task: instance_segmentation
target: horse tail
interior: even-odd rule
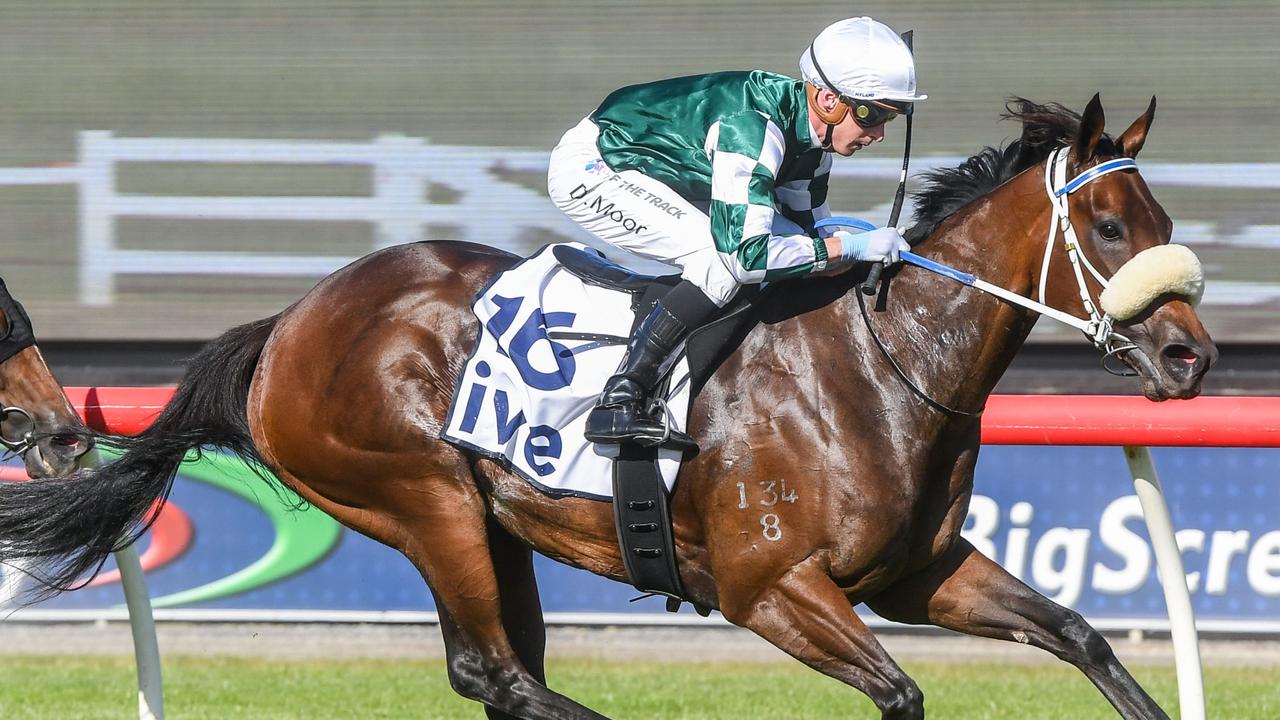
[[[269,336],[279,319],[279,315],[233,328],[207,345],[192,359],[172,399],[147,429],[136,436],[104,438],[105,443],[122,452],[117,459],[93,469],[84,469],[68,477],[16,483],[0,483],[0,562],[10,563],[19,559],[34,561],[35,569],[27,570],[42,586],[31,593],[37,601],[72,588],[88,573],[96,574],[110,553],[130,545],[148,530],[169,494],[178,468],[189,450],[213,444],[230,449],[260,472],[265,465],[251,438],[247,415],[247,398],[254,373]]]

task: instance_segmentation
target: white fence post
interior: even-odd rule
[[[0,609],[7,609],[20,597],[24,587],[24,581],[27,575],[27,563],[21,559],[16,559],[0,565]]]
[[[145,577],[135,545],[131,545],[114,553],[120,575],[128,611],[137,669],[139,720],[164,720],[163,687],[160,656],[153,613]],[[101,463],[101,455],[97,449],[93,449],[80,460],[81,467],[95,467]]]
[[[379,136],[376,140],[377,153],[373,162],[374,194],[382,208],[375,225],[375,249],[417,241],[422,237],[418,210],[425,201],[425,177],[419,169],[419,162],[425,143],[424,139],[389,134]]]
[[[1135,490],[1142,508],[1154,552],[1169,615],[1179,692],[1180,720],[1205,720],[1205,708],[1202,671],[1195,620],[1180,551],[1177,545],[1170,515],[1149,449],[1137,446],[1126,446],[1124,450],[1134,482]]]
[[[115,159],[111,151],[112,143],[111,133],[103,131],[82,131],[78,136],[80,157],[79,202],[78,218],[80,238],[79,249],[79,295],[81,304],[100,307],[112,305],[115,282],[114,253],[115,249],[115,219],[110,202],[116,193],[115,172]]]
[[[144,574],[136,548],[131,545],[113,554],[119,570],[128,609],[137,668],[139,715],[140,720],[164,720],[162,671],[154,618]]]

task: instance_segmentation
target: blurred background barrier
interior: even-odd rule
[[[1211,398],[1155,404],[1140,398],[994,396],[984,419],[984,446],[964,534],[980,550],[1047,595],[1087,616],[1097,628],[1109,630],[1168,630],[1169,622],[1140,502],[1119,444],[1148,443],[1160,471],[1191,600],[1202,632],[1280,634],[1280,471],[1280,398]],[[170,503],[140,548],[158,618],[176,620],[320,622],[434,622],[434,605],[412,566],[393,550],[344,529],[318,510],[290,510],[291,496],[280,497],[237,460],[214,453],[182,467]],[[633,589],[539,557],[536,561],[542,602],[551,623],[634,624],[708,622],[691,613],[664,614],[660,598],[633,602]],[[118,433],[133,433],[145,428],[172,393],[172,388],[72,388],[66,392],[92,426]],[[86,588],[13,615],[19,620],[123,618],[117,576],[108,574]],[[812,477],[763,480],[753,492],[786,494],[786,485],[814,482]]]
[[[103,131],[80,132],[79,157],[75,165],[46,169],[0,168],[0,185],[74,184],[79,196],[78,303],[88,307],[114,306],[117,278],[130,275],[185,276],[295,277],[322,278],[358,257],[282,254],[273,246],[251,253],[193,247],[189,249],[130,249],[122,246],[116,227],[122,221],[138,219],[269,221],[361,223],[372,227],[372,243],[363,252],[423,239],[428,228],[448,225],[457,229],[449,237],[497,247],[524,256],[538,248],[527,240],[527,233],[589,242],[613,253],[548,203],[546,197],[504,177],[517,173],[546,175],[547,152],[464,146],[434,146],[419,138],[385,134],[368,143],[336,143],[242,139],[120,138]],[[125,163],[322,166],[355,166],[371,174],[373,190],[368,196],[191,196],[119,192],[121,168]],[[1280,191],[1280,164],[1144,163],[1142,172],[1150,186]],[[1210,308],[1280,298],[1280,283],[1270,286],[1221,280],[1210,285],[1203,302]],[[874,158],[863,161],[838,161],[832,170],[833,182],[892,180],[900,170],[897,161]],[[1214,241],[1211,228],[1202,222],[1179,226],[1174,241],[1206,246]],[[1277,226],[1251,226],[1233,239],[1240,244],[1265,244],[1268,237],[1280,237]],[[916,163],[915,175],[961,163],[962,157],[930,157]],[[432,202],[428,194],[430,187],[447,189],[450,202]],[[869,209],[870,218],[885,222],[891,202]]]
[[[1196,247],[1210,275],[1204,317],[1218,342],[1274,345],[1280,339],[1277,176],[1280,154],[1272,120],[1280,109],[1280,17],[1273,0],[1028,2],[737,2],[715,3],[453,0],[310,3],[294,0],[182,3],[171,0],[20,2],[0,2],[0,169],[3,275],[29,308],[43,339],[82,342],[204,341],[229,326],[274,313],[297,299],[329,268],[383,245],[423,238],[468,238],[522,253],[572,233],[544,196],[544,157],[560,136],[615,87],[681,74],[753,67],[795,76],[798,56],[818,29],[841,16],[866,13],[915,32],[920,83],[930,97],[916,117],[913,169],[951,164],[981,148],[1016,138],[1019,129],[999,120],[1005,97],[1019,95],[1079,108],[1101,91],[1112,132],[1119,132],[1158,95],[1157,121],[1141,157],[1143,173],[1175,222],[1175,238]],[[841,212],[883,220],[894,189],[902,129],[890,125],[887,142],[838,166],[832,202]],[[1042,343],[1076,339],[1044,322],[1031,340]]]

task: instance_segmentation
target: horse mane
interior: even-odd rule
[[[923,187],[913,193],[916,223],[906,234],[906,239],[913,244],[929,236],[941,222],[972,201],[987,194],[1016,175],[1046,159],[1053,150],[1069,143],[1077,134],[1082,116],[1057,103],[1039,104],[1021,97],[1008,98],[1001,119],[1018,120],[1022,125],[1022,136],[1018,139],[998,147],[988,146],[956,167],[933,170],[923,174]],[[1117,149],[1114,139],[1104,134],[1096,147],[1100,155],[1116,155]]]

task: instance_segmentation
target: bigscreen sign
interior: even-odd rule
[[[218,458],[184,467],[167,512],[142,546],[151,592],[157,606],[201,610],[434,611],[430,594],[412,566],[399,554],[339,526],[316,510],[293,511],[267,486],[234,461]],[[980,550],[1047,595],[1107,627],[1142,625],[1165,617],[1164,602],[1141,513],[1119,448],[985,447],[978,468],[978,481],[964,533]],[[1153,451],[1171,510],[1200,627],[1275,632],[1280,626],[1280,455],[1275,450],[1158,448]],[[538,557],[538,574],[545,611],[553,613],[661,613],[661,603],[654,599],[632,603],[634,589]],[[43,609],[92,610],[116,606],[123,600],[110,574],[93,586],[46,602]]]

